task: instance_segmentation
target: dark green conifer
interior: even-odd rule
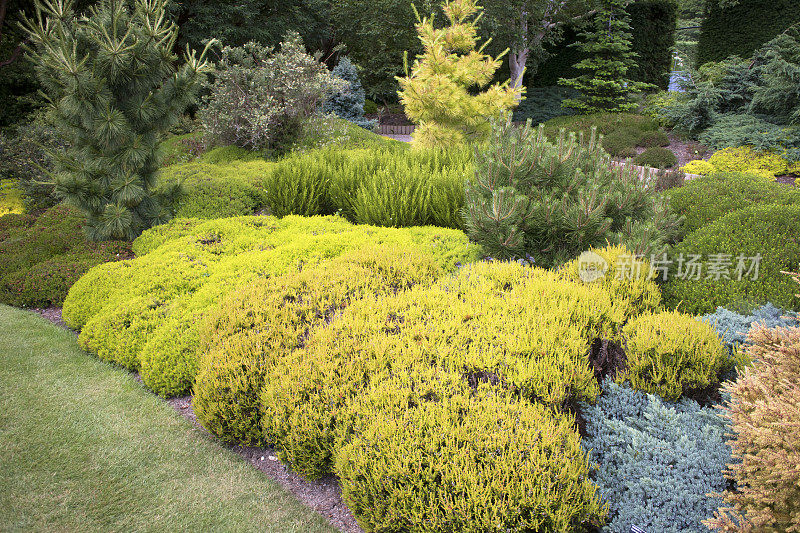
[[[66,142],[67,149],[54,155],[55,194],[85,213],[87,236],[93,240],[134,238],[146,228],[168,220],[171,215],[171,198],[176,190],[156,190],[159,141],[194,100],[204,72],[211,68],[203,58],[187,53],[184,64],[176,68],[177,56],[172,52],[178,27],[170,21],[166,12],[168,0],[101,0],[84,15],[75,15],[72,0],[35,0],[35,16],[23,20],[22,26],[29,33],[31,44],[28,50],[49,103],[48,118]]]

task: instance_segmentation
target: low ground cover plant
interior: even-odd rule
[[[306,218],[287,216],[282,219],[254,216],[206,221],[179,219],[146,233],[134,243],[133,249],[140,257],[125,262],[102,265],[94,269],[74,286],[64,304],[63,317],[71,327],[82,330],[79,339],[82,345],[102,358],[142,372],[144,383],[163,396],[184,393],[191,388],[197,368],[200,318],[233,290],[263,277],[274,277],[309,268],[355,249],[378,243],[401,245],[431,256],[440,268],[446,269],[476,257],[477,247],[469,245],[462,232],[440,228],[397,229],[354,226],[341,218]],[[169,369],[169,377],[161,372]]]
[[[699,318],[714,327],[724,344],[731,350],[737,349],[748,342],[749,332],[754,328],[758,326],[771,329],[780,328],[798,327],[800,324],[797,313],[780,309],[771,304],[767,304],[753,310],[751,314],[745,315],[719,307],[712,313],[704,315]]]
[[[741,172],[768,179],[773,180],[777,177],[793,174],[800,175],[800,163],[792,163],[780,155],[774,152],[758,151],[749,146],[725,148],[716,152],[707,160],[694,160],[681,167],[684,172],[703,175],[718,172]]]
[[[616,158],[625,158],[637,156],[636,147],[659,146],[665,146],[669,144],[669,140],[664,144],[665,133],[659,129],[659,124],[657,120],[647,116],[628,113],[595,113],[595,114],[558,117],[544,122],[545,135],[553,142],[562,128],[569,132],[582,133],[588,137],[593,127],[604,137],[601,143],[604,149],[612,156]]]
[[[604,500],[609,506],[609,518],[604,530],[616,533],[627,533],[633,525],[645,531],[676,533],[706,531],[702,521],[711,518],[723,499],[709,495],[725,490],[727,482],[721,472],[731,459],[731,448],[724,442],[731,429],[713,407],[700,407],[695,401],[685,398],[676,403],[666,402],[656,396],[639,392],[609,381],[604,384],[603,393],[594,405],[586,403],[581,405],[581,412],[586,421],[586,437],[581,444],[590,451],[590,459],[599,466],[590,476],[598,486]]]
[[[130,256],[130,243],[118,241],[107,241],[99,243],[87,242],[83,232],[83,220],[81,214],[75,209],[60,205],[51,208],[37,217],[29,215],[7,215],[0,217],[0,302],[19,307],[42,307],[57,306],[62,303],[70,287],[91,268],[101,263],[123,259]]]

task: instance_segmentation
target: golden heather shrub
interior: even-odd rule
[[[365,393],[347,405],[346,417],[356,429],[343,439],[336,455],[335,470],[341,480],[343,497],[365,531],[458,532],[515,531],[561,532],[580,530],[590,523],[600,525],[607,508],[601,504],[596,485],[589,480],[589,465],[571,415],[553,413],[548,407],[522,400],[501,387],[479,380],[470,380],[461,373],[429,367],[394,369],[391,376],[371,384]]]
[[[732,397],[726,408],[726,416],[730,419],[735,438],[729,442],[733,449],[734,462],[726,473],[736,484],[736,488],[723,495],[729,507],[720,508],[713,519],[706,521],[710,528],[730,532],[758,532],[771,533],[800,531],[800,328],[758,328],[751,330],[749,351],[754,363],[744,371],[736,382],[725,383],[725,389]]]
[[[615,338],[626,317],[624,308],[612,303],[610,295],[600,285],[578,284],[560,280],[557,274],[543,269],[523,267],[515,263],[479,263],[462,268],[458,274],[430,287],[418,287],[385,299],[360,301],[347,309],[330,327],[313,334],[304,350],[293,353],[278,363],[274,374],[281,379],[267,380],[261,398],[265,437],[281,444],[281,458],[289,460],[298,471],[312,477],[328,473],[334,452],[334,431],[347,403],[380,375],[401,364],[417,367],[434,366],[512,388],[523,398],[560,409],[576,400],[593,401],[599,389],[587,357],[591,342],[597,338]]]
[[[605,270],[603,275],[594,280],[590,278],[583,279],[580,270],[584,267],[581,256],[563,265],[559,271],[564,279],[576,282],[595,283],[602,285],[617,299],[624,300],[627,304],[631,315],[657,309],[661,301],[661,291],[650,275],[651,265],[646,259],[635,260],[634,255],[623,245],[610,245],[603,248],[592,248],[588,251],[602,258],[600,263],[605,265]]]
[[[633,318],[625,326],[623,330],[626,345],[627,369],[617,377],[620,381],[629,380],[635,389],[658,395],[667,400],[677,400],[683,393],[693,390],[702,389],[719,382],[721,373],[733,367],[733,362],[712,326],[693,317],[676,312],[648,312]]]
[[[431,283],[441,272],[431,255],[411,249],[382,245],[375,245],[353,251],[318,267],[291,274],[256,282],[233,293],[216,309],[210,313],[208,325],[201,332],[201,354],[195,387],[194,408],[204,427],[224,440],[232,442],[262,443],[258,395],[266,380],[283,380],[284,376],[272,371],[275,364],[295,350],[303,348],[314,329],[324,327],[333,319],[335,314],[355,300],[380,294],[390,294],[420,283]]]

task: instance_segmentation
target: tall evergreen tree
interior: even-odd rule
[[[169,219],[171,197],[176,191],[156,190],[156,172],[158,168],[158,144],[163,133],[176,123],[188,105],[194,101],[203,75],[211,66],[202,57],[187,53],[184,64],[176,69],[176,57],[172,51],[178,28],[166,16],[167,0],[102,0],[82,17],[75,16],[72,0],[36,0],[34,17],[22,19],[32,45],[27,49],[49,103],[48,118],[57,127],[67,146],[65,151],[54,154],[55,194],[85,212],[87,236],[94,240],[135,238],[142,230]]]
[[[581,41],[573,44],[583,52],[586,58],[574,65],[576,69],[585,73],[571,79],[560,78],[559,84],[576,89],[581,93],[580,98],[563,100],[562,105],[586,114],[601,112],[623,112],[636,108],[636,104],[630,101],[630,95],[641,92],[652,86],[646,83],[635,81],[626,76],[635,66],[634,58],[638,55],[632,51],[630,18],[626,10],[626,0],[601,0],[598,10],[589,29],[579,34]]]
[[[416,27],[425,51],[415,60],[411,74],[398,79],[401,89],[398,94],[408,117],[419,124],[412,137],[415,144],[426,146],[450,146],[467,140],[485,138],[491,132],[490,117],[498,118],[517,104],[522,89],[511,87],[508,82],[501,84],[496,83],[479,92],[490,83],[501,62],[501,58],[507,51],[494,58],[482,52],[487,43],[476,50],[478,35],[477,25],[480,15],[476,16],[481,10],[476,0],[451,0],[444,3],[443,10],[449,22],[444,28],[436,28],[430,18],[421,19]]]

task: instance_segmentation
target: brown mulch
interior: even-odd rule
[[[278,459],[274,449],[267,447],[253,447],[231,446],[218,441],[222,445],[239,455],[260,471],[277,482],[304,504],[323,516],[334,527],[346,533],[363,533],[350,511],[342,500],[338,478],[332,475],[316,480],[306,480],[292,470]],[[199,423],[193,410],[191,395],[165,400],[172,408],[199,429],[207,433]],[[62,319],[61,308],[31,309],[51,322],[76,334],[74,330],[70,329]],[[141,384],[142,380],[139,375],[134,373],[134,379]]]

